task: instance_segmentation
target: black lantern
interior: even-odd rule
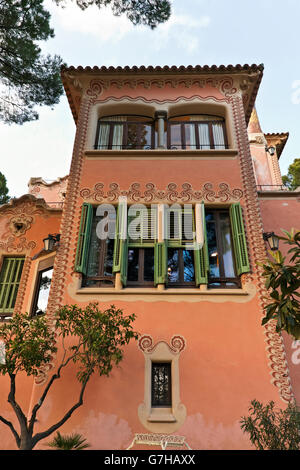
[[[273,146],[266,146],[266,152],[267,152],[272,156],[275,154],[276,148]]]
[[[279,247],[279,237],[273,232],[266,232],[268,233],[263,233],[263,237],[264,241],[267,241],[269,246],[272,251],[277,251]]]
[[[54,248],[57,243],[59,242],[60,238],[60,234],[49,234],[47,238],[43,239],[44,245],[44,250],[47,251],[53,251]]]

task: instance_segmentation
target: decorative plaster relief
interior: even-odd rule
[[[243,197],[243,193],[242,189],[238,188],[231,189],[227,183],[219,183],[219,190],[215,190],[212,183],[205,183],[202,188],[198,190],[194,190],[191,184],[186,182],[182,184],[180,189],[176,183],[169,183],[164,190],[157,189],[154,183],[146,183],[144,188],[147,188],[143,191],[140,183],[135,182],[131,184],[128,190],[121,190],[118,183],[110,183],[108,192],[104,190],[104,183],[97,183],[93,189],[86,188],[80,189],[80,196],[85,200],[92,200],[96,202],[101,202],[105,201],[110,203],[117,202],[120,196],[126,196],[130,202],[142,202],[147,203],[163,201],[174,203],[179,202],[184,203],[201,201],[226,203],[232,201],[238,201]]]
[[[134,79],[129,78],[123,79],[117,79],[113,78],[104,80],[96,79],[91,80],[89,87],[86,92],[87,96],[91,98],[95,101],[103,94],[104,90],[108,90],[114,87],[120,89],[127,87],[134,90],[140,87],[147,89],[154,87],[162,89],[162,88],[169,87],[175,89],[179,87],[183,87],[189,89],[195,86],[200,88],[204,88],[208,86],[218,89],[225,97],[229,97],[237,93],[238,89],[234,84],[233,78],[229,76],[223,76],[218,79],[209,77],[203,78],[169,78],[163,79],[159,78],[147,79],[146,78]]]

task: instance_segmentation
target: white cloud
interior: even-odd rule
[[[106,7],[99,8],[95,6],[91,6],[85,10],[81,10],[75,3],[66,2],[65,8],[57,7],[54,3],[49,0],[46,0],[45,4],[51,15],[64,31],[69,32],[74,32],[95,37],[101,41],[117,42],[126,34],[134,30],[134,25],[123,15],[119,17],[114,16],[110,8]]]
[[[176,48],[185,50],[189,54],[195,53],[199,46],[199,30],[208,27],[211,21],[210,17],[206,16],[195,18],[189,15],[178,15],[173,13],[169,21],[158,26],[157,31],[157,35],[155,38],[155,46],[156,50],[159,50],[165,46],[173,43]]]

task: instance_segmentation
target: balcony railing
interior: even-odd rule
[[[289,189],[284,185],[257,185],[257,191],[288,191]]]

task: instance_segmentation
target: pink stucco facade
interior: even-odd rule
[[[12,231],[11,219],[25,201],[20,199],[0,208],[0,256],[23,253],[28,267],[23,272],[15,308],[27,312],[31,305],[38,264],[52,255],[55,262],[47,311],[50,321],[59,306],[75,303],[82,307],[95,300],[104,308],[114,304],[128,314],[134,312],[137,316],[134,327],[140,334],[139,341],[130,343],[125,352],[124,361],[107,377],[93,376],[88,386],[83,405],[62,428],[62,433],[81,432],[94,449],[127,449],[136,434],[167,434],[183,436],[192,449],[252,449],[249,440],[241,431],[239,422],[253,398],[266,402],[273,399],[279,407],[284,407],[291,401],[300,399],[299,380],[300,346],[289,339],[276,334],[273,325],[261,326],[265,289],[258,262],[267,257],[267,248],[262,236],[263,232],[299,227],[299,195],[283,190],[278,161],[284,146],[279,135],[275,155],[271,157],[266,148],[271,137],[261,131],[254,105],[262,75],[260,66],[198,67],[188,68],[69,68],[63,72],[62,78],[77,128],[69,175],[49,185],[39,178],[30,180],[27,213],[21,211],[20,218],[32,217],[24,229],[23,247],[17,248],[21,235]],[[242,210],[249,269],[239,275],[240,287],[215,287],[208,285],[178,288],[166,285],[129,287],[121,284],[117,272],[114,285],[107,287],[84,287],[82,274],[76,271],[75,261],[82,205],[108,203],[116,207],[120,196],[126,196],[129,204],[190,204],[194,207],[203,202],[207,211],[230,211],[231,204],[239,204]],[[194,115],[211,115],[223,118],[228,144],[222,148],[175,149],[171,148],[137,149],[98,149],[94,147],[99,117],[115,115],[143,115],[155,121],[158,112],[164,112],[168,121],[177,116]],[[38,429],[42,429],[57,421],[72,403],[76,401],[79,391],[75,368],[71,367],[54,387],[38,417]],[[163,412],[152,408],[150,402],[151,363],[159,361],[172,363],[172,404]],[[29,412],[58,363],[60,352],[49,368],[36,381],[22,377],[22,399]],[[49,233],[61,233],[60,244],[50,256],[42,252],[41,242]],[[2,448],[13,449],[16,445],[5,426],[0,424]],[[0,411],[14,420],[3,391],[0,397]],[[7,382],[0,376],[1,390],[7,389]],[[36,448],[43,449],[42,442]]]

